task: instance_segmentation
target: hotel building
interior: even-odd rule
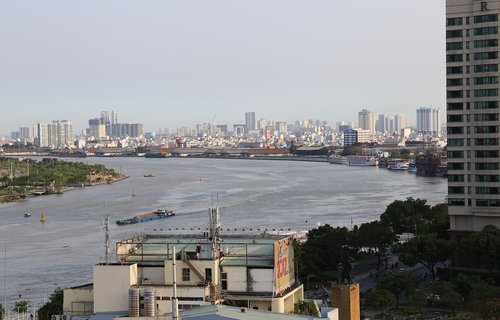
[[[499,75],[499,21],[500,1],[446,0],[446,53],[447,85],[447,123],[448,145],[448,198],[451,234],[454,239],[471,232],[480,231],[487,225],[500,226],[500,198],[499,89],[498,79]]]

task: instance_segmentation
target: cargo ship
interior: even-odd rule
[[[161,219],[168,218],[175,215],[172,210],[160,210],[160,209],[155,211],[135,216],[134,217],[122,220],[117,220],[116,223],[118,225],[126,225],[140,223],[155,220]]]

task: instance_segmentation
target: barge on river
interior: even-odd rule
[[[155,220],[161,219],[168,218],[175,215],[172,210],[157,210],[155,211],[135,216],[134,217],[122,220],[117,220],[116,223],[118,225],[126,225],[145,222]]]

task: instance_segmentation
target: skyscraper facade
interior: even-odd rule
[[[500,228],[500,137],[498,68],[499,64],[499,26],[500,1],[446,0],[447,117],[448,153],[448,199],[451,235],[456,238],[463,234],[482,230],[484,226],[492,224]]]
[[[250,133],[248,132],[253,131],[256,129],[256,123],[255,112],[249,112],[245,113],[245,127],[246,133]]]
[[[440,123],[440,113],[439,109],[422,107],[416,110],[416,115],[417,123],[416,121],[417,128],[417,132],[422,133],[428,135],[436,135],[440,132],[441,128]]]
[[[375,135],[376,125],[376,116],[374,112],[370,110],[364,109],[358,113],[358,125],[361,129],[369,131],[371,135]]]

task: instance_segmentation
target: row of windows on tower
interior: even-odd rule
[[[492,22],[498,21],[498,14],[487,14],[485,15],[479,15],[472,17],[474,19],[472,19],[474,24]],[[447,21],[446,25],[449,26],[456,26],[463,25],[464,23],[464,19],[466,25],[470,24],[470,17],[465,17],[465,19],[461,17],[456,17],[454,18],[448,18]]]

